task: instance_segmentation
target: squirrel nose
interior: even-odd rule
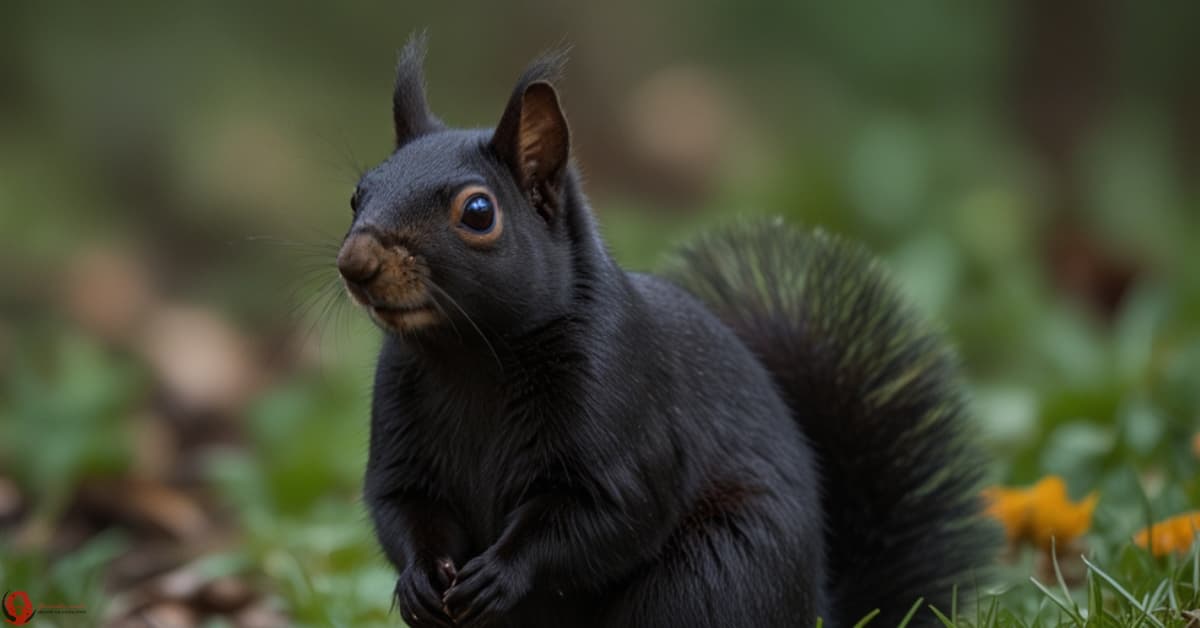
[[[337,258],[337,264],[339,272],[346,281],[356,284],[363,284],[371,280],[380,272],[381,266],[380,246],[374,238],[365,234],[351,235],[342,246]]]

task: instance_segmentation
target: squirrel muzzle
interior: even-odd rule
[[[432,324],[437,321],[437,312],[428,287],[428,270],[424,263],[401,244],[386,246],[373,234],[367,232],[351,233],[343,243],[337,258],[338,270],[352,299],[367,309],[375,322],[387,329],[400,332],[409,331]]]

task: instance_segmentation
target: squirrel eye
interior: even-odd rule
[[[356,188],[352,195],[350,199],[350,207],[353,213],[357,213],[360,200],[360,190]]]
[[[450,222],[456,235],[462,239],[470,246],[478,248],[488,248],[495,244],[503,232],[504,215],[501,207],[491,192],[482,185],[468,185],[458,191],[450,205]]]
[[[494,204],[489,196],[485,194],[479,193],[471,196],[463,203],[460,223],[469,229],[481,234],[490,232],[495,225],[495,217],[496,213]]]

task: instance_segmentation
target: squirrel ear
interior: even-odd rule
[[[491,144],[512,172],[520,187],[543,218],[551,220],[560,209],[563,177],[568,164],[570,149],[568,126],[553,86],[543,77],[556,71],[562,62],[559,55],[541,61],[527,71],[514,92],[494,133]]]
[[[429,112],[425,94],[425,88],[422,68],[425,56],[427,37],[426,32],[419,32],[412,35],[398,56],[395,85],[393,97],[393,118],[396,146],[398,148],[419,136],[441,129],[443,124]]]

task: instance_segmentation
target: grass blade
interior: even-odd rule
[[[1086,622],[1072,602],[1070,605],[1066,602],[1060,600],[1049,588],[1042,584],[1035,577],[1030,577],[1030,581],[1048,598],[1057,606],[1061,609],[1073,620],[1081,626]]]
[[[1169,579],[1164,579],[1148,598],[1145,604],[1145,608],[1150,609],[1155,609],[1161,607],[1164,600],[1168,598],[1168,593],[1171,583]]]
[[[951,612],[951,621],[952,625],[957,626],[958,620],[958,606],[957,602],[958,590],[958,585],[954,584],[952,589]]]
[[[1102,621],[1106,614],[1103,607],[1104,599],[1102,587],[1100,580],[1093,572],[1089,571],[1087,573],[1088,599],[1088,619],[1096,621],[1097,625],[1102,625]]]
[[[1166,628],[1164,624],[1139,603],[1136,599],[1113,578],[1109,575],[1100,569],[1086,558],[1081,556],[1081,558],[1087,567],[1111,586],[1135,608],[1141,612],[1144,619],[1148,621],[1158,628]]]
[[[924,601],[923,596],[915,602],[906,614],[900,623],[897,628],[906,628]]]
[[[955,628],[956,624],[948,617],[940,611],[935,606],[931,605],[929,607],[930,610],[946,628]]]
[[[862,628],[868,624],[868,623],[881,613],[880,609],[876,608],[869,613],[855,624],[853,628]]]
[[[1193,544],[1191,555],[1193,565],[1192,574],[1192,596],[1190,600],[1189,606],[1194,608],[1200,601],[1200,544]]]
[[[1056,539],[1051,536],[1051,560],[1055,576],[1058,584],[1063,592],[1065,599],[1075,606],[1069,588],[1065,582],[1057,557]]]
[[[999,608],[999,600],[998,596],[993,596],[987,612],[984,618],[984,622],[980,624],[989,626],[994,624]]]

